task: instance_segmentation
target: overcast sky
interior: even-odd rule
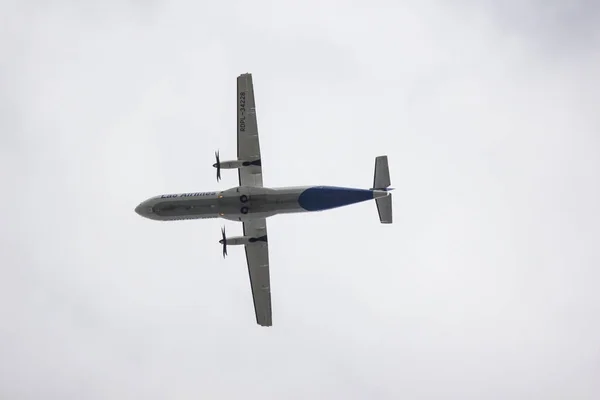
[[[590,1],[381,1],[112,1],[2,1],[0,12],[0,205],[0,399],[600,399],[600,213],[600,9]],[[133,210],[138,203],[156,194],[224,189],[237,185],[237,173],[223,170],[223,181],[216,183],[213,154],[219,148],[223,159],[235,158],[235,79],[241,73],[253,72],[266,186],[325,184],[370,188],[375,155],[388,154],[394,191],[394,225],[381,225],[372,202],[322,213],[280,216],[268,219],[274,327],[256,326],[243,248],[233,247],[224,261],[218,241],[222,224],[232,236],[241,232],[241,225],[221,220],[162,223],[141,218]]]

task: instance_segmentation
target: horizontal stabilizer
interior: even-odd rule
[[[373,190],[384,190],[391,185],[389,169],[388,163],[388,159],[386,155],[376,157],[374,175]]]
[[[393,222],[392,207],[392,195],[390,192],[387,196],[375,199],[378,211],[379,217],[381,223],[389,224]]]
[[[392,223],[393,216],[392,213],[392,196],[389,191],[393,189],[389,187],[391,184],[387,155],[386,155],[376,157],[375,163],[374,178],[372,190],[376,192],[387,192],[387,196],[381,197],[374,195],[378,211],[380,222],[388,224]]]

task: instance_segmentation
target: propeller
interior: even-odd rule
[[[221,243],[223,246],[223,257],[225,258],[227,254],[227,240],[226,236],[225,229],[223,226],[221,230],[222,235],[222,239],[218,242]]]
[[[215,153],[216,163],[212,165],[217,169],[217,180],[218,182],[221,178],[221,166],[220,162],[219,151],[216,151]]]

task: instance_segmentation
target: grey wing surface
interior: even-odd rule
[[[245,245],[245,249],[250,281],[257,323],[262,326],[272,326],[272,320],[271,298],[270,285],[269,260],[266,221],[264,217],[243,222],[243,226],[244,236],[249,236],[257,240],[252,243]]]
[[[262,187],[263,183],[260,148],[256,114],[256,108],[253,85],[252,75],[248,73],[238,76],[237,81],[237,152],[238,160],[248,161],[250,165],[238,169],[239,181],[239,186],[247,186]]]

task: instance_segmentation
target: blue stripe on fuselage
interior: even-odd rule
[[[298,199],[299,206],[308,211],[317,211],[330,209],[364,201],[373,199],[373,192],[370,190],[349,188],[328,186],[317,186],[304,190],[300,195]]]

